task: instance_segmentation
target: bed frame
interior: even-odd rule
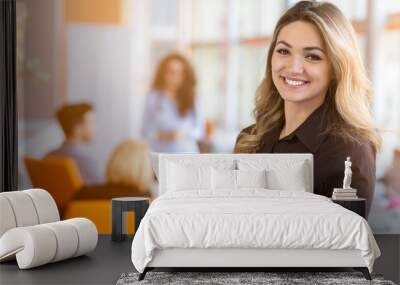
[[[218,249],[171,248],[171,249],[156,250],[152,260],[145,269],[139,276],[139,281],[144,279],[146,273],[154,269],[167,268],[183,268],[195,271],[199,269],[210,269],[211,271],[222,268],[229,268],[229,271],[252,271],[256,268],[259,271],[274,268],[300,268],[327,268],[348,267],[362,272],[367,281],[372,279],[359,250],[339,250],[317,249],[240,249],[236,248]]]

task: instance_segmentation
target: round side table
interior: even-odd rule
[[[126,212],[132,211],[135,212],[135,233],[138,228],[140,223],[146,212],[149,206],[149,198],[141,197],[122,197],[118,198],[112,198],[112,241],[122,241],[126,238],[125,225],[125,220]]]

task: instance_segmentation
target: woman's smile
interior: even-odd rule
[[[281,75],[280,77],[283,82],[284,82],[285,86],[294,90],[296,90],[305,89],[302,87],[306,87],[309,83],[310,85],[310,81],[309,81],[302,79],[292,77],[284,76]]]

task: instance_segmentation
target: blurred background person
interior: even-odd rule
[[[107,163],[106,170],[106,183],[102,185],[97,185],[89,187],[84,187],[75,197],[75,199],[110,199],[115,197],[132,196],[143,196],[147,197],[151,196],[150,190],[154,182],[154,176],[150,160],[148,147],[144,142],[128,139],[121,142],[113,151]]]
[[[129,139],[120,143],[113,152],[107,164],[106,172],[107,182],[109,184],[120,185],[133,188],[142,193],[148,193],[151,186],[154,181],[154,177],[149,156],[149,148],[145,143]]]
[[[204,122],[200,113],[196,99],[195,89],[196,85],[196,77],[193,69],[188,60],[180,54],[172,53],[162,59],[158,66],[152,83],[151,90],[146,99],[142,128],[142,135],[149,144],[152,150],[156,152],[190,152],[199,153],[199,143],[204,139]]]
[[[61,107],[56,113],[56,117],[62,129],[65,136],[64,142],[56,149],[48,153],[45,157],[65,157],[72,158],[75,162],[78,168],[83,181],[85,185],[102,183],[103,179],[99,167],[94,158],[88,155],[85,147],[92,142],[95,134],[95,119],[92,105],[85,103],[81,103],[77,104],[67,104]]]

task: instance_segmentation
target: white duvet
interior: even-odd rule
[[[134,238],[132,246],[132,261],[136,269],[141,273],[152,258],[155,249],[176,248],[244,248],[337,249],[359,249],[367,267],[372,271],[374,260],[380,256],[380,252],[367,221],[358,215],[332,202],[328,198],[310,193],[295,191],[283,191],[260,189],[242,189],[238,191],[229,191],[207,192],[191,191],[173,192],[167,193],[154,200],[142,221]]]

